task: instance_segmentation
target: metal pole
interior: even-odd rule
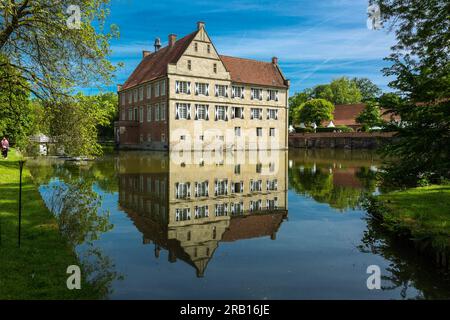
[[[19,184],[19,214],[18,233],[18,246],[20,249],[21,243],[21,230],[22,210],[22,173],[25,160],[19,160],[20,177]]]

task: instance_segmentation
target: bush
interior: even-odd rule
[[[297,133],[314,133],[314,129],[310,127],[305,128],[295,127],[296,134]]]
[[[349,127],[345,126],[338,126],[334,127],[320,127],[316,129],[316,132],[353,132],[353,129]]]

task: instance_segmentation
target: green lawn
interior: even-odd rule
[[[80,265],[73,250],[59,232],[56,219],[45,206],[36,187],[33,183],[29,172],[25,167],[23,179],[23,195],[22,244],[20,249],[17,245],[18,208],[19,175],[18,162],[19,157],[13,149],[7,160],[0,158],[0,231],[1,235],[0,254],[0,299],[95,299],[99,296],[90,285],[82,281],[82,290],[68,290],[66,286],[67,277],[66,270],[69,265]]]
[[[438,186],[434,186],[415,188],[389,193],[378,197],[388,209],[384,214],[384,224],[393,229],[409,230],[412,236],[417,239],[430,239],[433,243],[433,245],[442,248],[450,249],[450,185],[442,185]]]

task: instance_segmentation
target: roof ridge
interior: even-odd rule
[[[270,60],[269,62],[265,61],[258,60],[249,58],[245,58],[232,56],[226,55],[219,55],[220,57],[231,58],[236,59],[249,61],[261,63],[270,64],[272,65],[273,64]]]

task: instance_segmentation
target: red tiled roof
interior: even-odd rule
[[[253,60],[220,55],[220,57],[226,68],[230,73],[232,81],[240,83],[245,83],[265,86],[280,87],[286,87],[284,79],[277,66],[270,62],[264,62]]]
[[[198,31],[196,31],[176,41],[172,47],[167,46],[143,58],[142,60],[124,84],[121,90],[124,90],[144,82],[156,79],[167,74],[167,65],[171,63],[176,63],[182,55],[196,35]]]
[[[144,82],[150,81],[166,75],[167,73],[167,65],[178,61],[196,35],[198,31],[196,31],[175,42],[174,46],[171,48],[167,46],[143,58],[131,75],[123,85],[121,90],[125,90],[135,86]],[[276,87],[287,87],[284,79],[278,67],[272,63],[240,58],[225,56],[220,56],[220,58],[229,72],[231,76],[232,81],[239,83],[245,83],[257,85]]]

